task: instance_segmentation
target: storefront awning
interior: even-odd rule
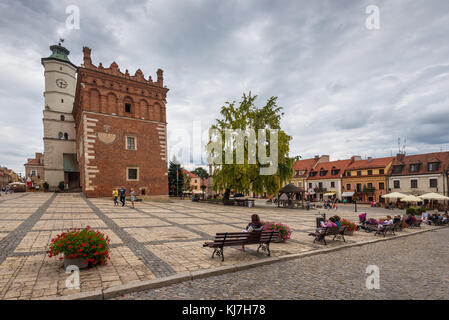
[[[342,195],[342,197],[352,197],[354,194],[354,192],[343,192]]]
[[[333,196],[337,193],[335,192],[328,192],[330,193],[325,193],[324,196]]]

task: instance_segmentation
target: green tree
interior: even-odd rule
[[[178,164],[175,157],[169,164],[168,177],[169,191],[171,196],[181,196],[183,188],[184,181],[183,177],[184,177],[182,169],[179,163]]]
[[[185,173],[183,173],[183,178],[184,180],[183,191],[189,191],[189,192],[191,191],[191,187],[190,184],[191,180],[190,176],[189,176]]]
[[[260,194],[266,192],[269,194],[276,194],[280,188],[292,177],[292,169],[295,159],[289,157],[289,144],[291,137],[281,130],[280,123],[281,118],[284,114],[281,112],[282,108],[277,105],[277,97],[270,97],[264,107],[259,108],[255,106],[255,101],[258,96],[253,96],[250,91],[249,95],[243,94],[242,99],[238,105],[234,102],[226,102],[221,109],[221,119],[216,119],[216,123],[210,128],[219,130],[221,137],[223,146],[219,152],[223,160],[223,164],[214,164],[213,183],[214,190],[226,190],[224,196],[225,200],[229,199],[230,190],[247,194],[251,191]],[[266,175],[260,174],[260,169],[268,167],[258,157],[255,164],[248,164],[248,143],[245,138],[243,142],[244,152],[244,164],[236,164],[236,149],[238,146],[236,141],[231,142],[231,147],[233,147],[233,160],[232,164],[225,164],[225,148],[230,145],[226,143],[225,129],[240,130],[253,129],[258,140],[258,129],[278,129],[278,164],[277,169],[274,174]],[[207,149],[208,155],[212,158],[217,150],[212,150],[208,147]],[[267,148],[269,140],[267,138],[263,147]],[[260,145],[257,145],[256,149],[257,153]]]
[[[209,174],[205,169],[201,167],[197,167],[195,170],[191,171],[193,173],[200,177],[201,179],[205,179],[209,178]]]

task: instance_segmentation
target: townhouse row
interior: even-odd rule
[[[297,161],[293,168],[293,176],[290,182],[299,187],[304,189],[306,197],[316,200],[325,200],[335,198],[341,201],[352,202],[354,199],[361,203],[378,202],[384,202],[382,195],[394,192],[400,192],[406,194],[420,195],[429,192],[433,192],[448,196],[449,152],[438,152],[434,153],[411,155],[398,154],[394,157],[372,158],[363,159],[359,156],[354,156],[347,160],[330,161],[329,156],[325,155]]]

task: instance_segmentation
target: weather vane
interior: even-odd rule
[[[60,45],[61,45],[62,42],[63,44],[64,40],[63,38],[58,39],[60,40],[59,46]]]

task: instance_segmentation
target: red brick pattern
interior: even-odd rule
[[[77,134],[77,152],[80,171],[81,186],[84,193],[89,197],[111,196],[113,188],[125,187],[128,191],[133,187],[137,195],[141,195],[144,188],[146,196],[168,196],[166,141],[166,113],[165,109],[167,88],[163,87],[163,71],[159,69],[157,73],[157,81],[153,82],[151,78],[145,79],[141,70],[137,70],[135,76],[130,76],[128,72],[122,73],[114,61],[109,68],[103,68],[102,63],[97,67],[92,64],[90,57],[90,48],[84,48],[84,65],[78,69],[76,96],[73,111]],[[128,181],[127,168],[138,168],[138,181]],[[126,150],[126,136],[131,136],[135,138],[136,144],[136,150]]]

